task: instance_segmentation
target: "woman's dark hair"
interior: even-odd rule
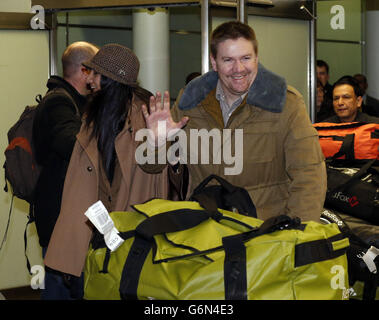
[[[148,105],[150,97],[152,93],[138,86],[132,87],[113,80],[102,75],[101,76],[100,84],[102,88],[92,96],[87,103],[86,114],[86,124],[87,128],[93,123],[93,130],[90,138],[96,138],[98,149],[101,155],[102,163],[110,183],[112,182],[114,173],[116,156],[115,147],[115,141],[116,137],[122,130],[125,124],[126,118],[132,103],[133,94],[136,95]]]
[[[89,100],[86,111],[87,115],[85,122],[88,128],[93,123],[93,129],[91,138],[97,138],[97,144],[105,171],[110,182],[112,183],[115,165],[115,139],[124,126],[126,117],[132,102],[133,92],[133,88],[127,85],[115,81],[101,75],[101,89],[92,96]]]

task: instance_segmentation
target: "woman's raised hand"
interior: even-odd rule
[[[174,122],[171,115],[170,108],[170,98],[168,90],[164,92],[163,103],[162,102],[162,94],[158,91],[155,96],[150,96],[150,105],[148,110],[146,104],[142,105],[142,111],[146,122],[146,126],[154,136],[150,138],[155,140],[155,146],[159,147],[165,143],[169,138],[177,133],[181,128],[185,126],[189,119],[188,117],[184,117],[178,122]]]

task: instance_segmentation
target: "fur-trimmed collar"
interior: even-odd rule
[[[258,73],[253,83],[248,92],[247,100],[247,104],[256,106],[260,108],[271,112],[280,113],[283,109],[285,103],[287,86],[285,79],[264,68],[260,63],[258,66]],[[214,71],[210,71],[205,74],[191,81],[186,87],[179,103],[179,108],[182,110],[188,110],[198,105],[209,93],[211,91],[216,88],[218,80],[218,74]]]

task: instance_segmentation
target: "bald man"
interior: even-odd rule
[[[81,117],[84,111],[88,93],[95,89],[87,87],[87,79],[90,72],[81,64],[94,56],[99,49],[91,43],[81,41],[72,44],[66,48],[62,56],[63,78],[58,76],[52,76],[47,83],[48,90],[38,107],[34,122],[33,133],[35,144],[37,162],[42,165],[42,171],[36,187],[34,209],[36,226],[43,255],[44,256],[56,221],[60,212],[61,198],[65,176],[77,134],[81,126]],[[45,278],[45,288],[41,294],[41,299],[49,299],[60,300],[73,298],[73,288],[68,288],[69,281],[64,281],[63,275],[46,269]],[[81,291],[75,293],[74,298],[80,298]]]

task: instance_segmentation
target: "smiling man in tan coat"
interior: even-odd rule
[[[242,165],[234,171],[227,171],[232,168],[230,162],[209,157],[209,163],[191,163],[191,156],[184,160],[188,164],[192,182],[192,190],[204,179],[211,174],[216,174],[226,179],[233,184],[247,189],[257,209],[258,218],[265,219],[276,215],[283,214],[300,217],[303,221],[312,220],[318,221],[323,207],[326,190],[326,172],[324,158],[320,148],[317,132],[312,126],[302,98],[296,89],[287,86],[284,79],[264,68],[258,61],[258,48],[255,33],[248,25],[235,21],[222,24],[213,31],[211,42],[211,61],[213,70],[191,81],[182,91],[170,113],[168,92],[164,96],[164,106],[150,109],[150,114],[145,107],[144,113],[148,128],[156,129],[156,121],[167,118],[167,128],[175,128],[175,124],[187,121],[184,131],[188,138],[197,130],[205,129],[206,133],[215,129],[220,131],[222,136],[221,140],[231,142],[227,147],[235,151],[234,160]],[[209,143],[209,154],[216,156],[220,154],[225,155],[225,143],[216,146],[213,138]],[[193,147],[188,139],[187,146],[187,154],[194,154],[200,150]],[[228,129],[231,134],[229,140],[222,140]],[[237,147],[237,143],[243,143],[242,153]],[[155,135],[160,139],[156,130]],[[150,106],[155,103],[151,100]],[[243,132],[242,136],[237,133]]]

